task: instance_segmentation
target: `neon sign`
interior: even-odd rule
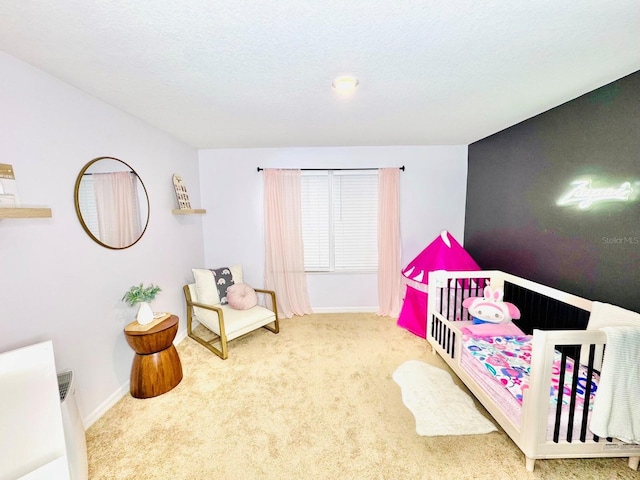
[[[624,202],[628,201],[633,190],[630,182],[625,182],[617,187],[593,188],[591,185],[591,180],[578,180],[571,182],[572,188],[562,197],[558,200],[557,204],[561,206],[568,206],[576,204],[581,209],[587,209],[595,203],[607,201],[619,201]]]

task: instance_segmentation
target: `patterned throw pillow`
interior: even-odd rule
[[[221,304],[227,304],[227,290],[234,282],[231,271],[229,267],[223,267],[216,269],[211,269],[218,292]]]

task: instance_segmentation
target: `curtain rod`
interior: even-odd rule
[[[87,175],[88,176],[95,175],[93,174],[108,173],[116,173],[120,172],[133,173],[133,171],[131,170],[120,170],[122,171],[112,172],[89,172],[83,173],[83,176]]]
[[[335,171],[343,171],[366,170],[378,170],[384,167],[369,167],[367,168],[307,168],[293,169],[295,168],[281,169],[282,170],[291,170],[312,171],[326,171],[330,170]],[[405,171],[405,165],[396,168],[402,171]],[[257,172],[263,171],[265,169],[261,167],[257,167]]]

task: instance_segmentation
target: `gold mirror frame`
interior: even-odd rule
[[[150,214],[150,206],[148,194],[145,186],[137,172],[127,163],[117,158],[104,156],[106,157],[98,157],[88,162],[81,170],[76,180],[74,190],[74,201],[76,213],[83,228],[90,238],[103,247],[114,250],[119,250],[128,248],[136,244],[142,237],[146,231],[149,222]],[[126,167],[135,175],[142,188],[146,202],[146,221],[141,221],[141,225],[144,224],[137,239],[128,245],[121,246],[111,245],[104,242],[93,233],[85,221],[82,214],[80,206],[79,195],[80,185],[85,174],[87,174],[87,170],[101,160],[110,160],[122,163]],[[143,202],[139,197],[139,203]]]

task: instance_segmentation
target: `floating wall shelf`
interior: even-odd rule
[[[173,209],[172,212],[173,214],[182,215],[204,214],[206,213],[206,209]]]
[[[12,207],[8,208],[2,207],[0,210],[0,219],[9,218],[48,218],[52,217],[52,212],[50,208],[43,208],[21,207]]]

